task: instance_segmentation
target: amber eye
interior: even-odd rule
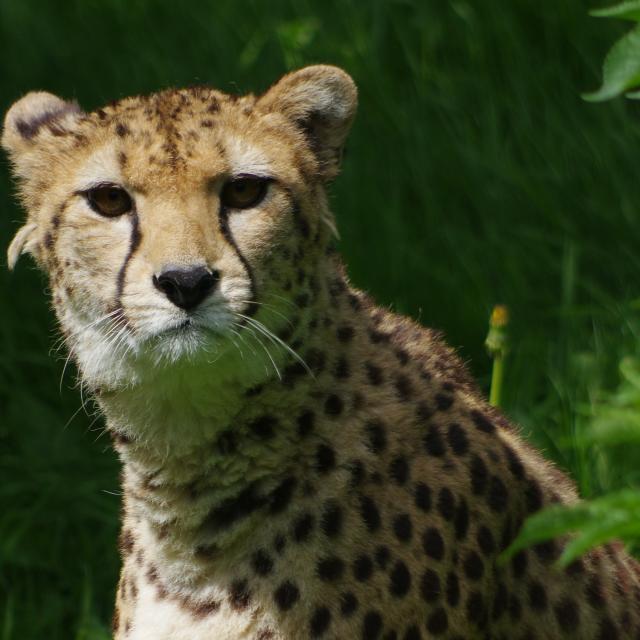
[[[269,181],[265,178],[252,176],[243,176],[232,179],[224,185],[221,195],[221,202],[224,207],[238,209],[246,209],[257,205],[264,197],[266,193]]]
[[[88,190],[86,196],[89,203],[94,210],[102,215],[109,217],[116,217],[131,211],[133,205],[132,200],[128,193],[123,189],[115,185],[108,184],[98,186]]]

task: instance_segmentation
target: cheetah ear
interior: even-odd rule
[[[278,111],[291,120],[304,131],[320,163],[322,173],[325,179],[331,179],[338,174],[344,144],[356,111],[357,103],[357,89],[351,77],[345,71],[333,66],[317,65],[307,67],[286,75],[268,90],[259,100],[259,105],[270,111]]]
[[[33,148],[39,136],[45,131],[55,136],[63,136],[71,131],[74,127],[77,116],[82,113],[77,103],[65,101],[47,92],[31,92],[12,105],[5,117],[4,126],[2,134],[2,145],[9,153],[14,161],[19,157],[22,152]]]
[[[31,252],[35,241],[35,232],[37,228],[37,224],[33,223],[27,223],[19,229],[9,246],[7,254],[7,262],[9,270],[13,270],[17,261],[21,254]]]

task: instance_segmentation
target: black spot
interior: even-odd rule
[[[303,375],[307,373],[307,370],[301,362],[296,361],[286,366],[284,370],[282,376],[282,382],[284,386],[291,387],[295,383],[296,379]]]
[[[379,568],[384,570],[390,559],[391,555],[389,549],[385,546],[381,545],[376,548],[375,554],[375,558]]]
[[[592,607],[599,609],[605,605],[605,598],[600,579],[598,575],[595,574],[590,577],[585,588],[587,599]]]
[[[386,430],[384,424],[378,421],[372,421],[365,424],[365,429],[371,450],[377,454],[383,452],[387,445]]]
[[[488,482],[488,471],[485,463],[479,456],[475,455],[471,458],[470,470],[470,474],[472,490],[475,495],[480,495],[485,492]]]
[[[220,505],[211,510],[202,526],[215,530],[225,528],[231,525],[240,519],[246,517],[267,503],[267,498],[257,494],[255,484],[252,484],[241,492],[238,496],[226,500]]]
[[[513,574],[515,578],[521,578],[526,572],[527,567],[528,563],[528,556],[526,550],[521,550],[512,557],[511,563]]]
[[[511,594],[509,601],[508,608],[510,618],[512,622],[517,622],[521,618],[522,612],[522,606],[519,599],[515,594]]]
[[[403,640],[422,640],[422,635],[418,627],[412,624],[406,631],[403,637]]]
[[[410,358],[408,352],[403,349],[396,349],[394,353],[395,353],[396,357],[401,365],[404,366],[409,362]]]
[[[448,618],[444,608],[437,608],[427,617],[426,627],[429,632],[434,635],[440,635],[445,633],[448,628]]]
[[[381,368],[369,362],[368,361],[365,365],[367,376],[369,383],[374,386],[380,386],[384,381],[384,379]]]
[[[435,397],[436,411],[446,411],[451,408],[453,402],[453,398],[451,395],[438,393]]]
[[[260,549],[253,554],[251,561],[252,566],[255,573],[261,576],[267,576],[273,571],[273,561],[269,554],[264,549]]]
[[[316,453],[316,462],[315,467],[318,472],[322,474],[326,474],[334,468],[336,463],[334,449],[324,443],[318,446]]]
[[[312,638],[317,638],[322,636],[327,630],[331,621],[331,615],[329,609],[326,607],[318,607],[312,615],[310,622],[310,632]]]
[[[471,413],[471,417],[476,427],[481,431],[488,433],[493,433],[495,430],[495,425],[490,421],[488,417],[479,411],[473,410]]]
[[[277,421],[273,416],[267,415],[263,415],[249,423],[249,429],[257,436],[264,439],[270,438],[274,436],[274,430],[277,425]]]
[[[343,409],[343,401],[339,396],[335,394],[331,394],[326,398],[324,409],[326,414],[331,417],[337,417],[342,413]]]
[[[351,341],[353,338],[355,333],[353,327],[346,325],[342,325],[336,329],[336,335],[339,341],[345,343]]]
[[[306,410],[298,416],[297,421],[297,430],[299,435],[303,437],[309,434],[313,429],[315,420],[315,416],[313,412],[309,410]]]
[[[466,605],[467,616],[470,622],[478,626],[482,626],[485,622],[487,617],[484,601],[482,594],[478,592],[472,592],[469,596]]]
[[[410,379],[404,375],[398,375],[395,380],[395,387],[399,397],[401,400],[406,401],[412,397],[413,393],[413,386]]]
[[[340,356],[337,361],[335,366],[334,373],[335,377],[339,379],[345,379],[349,377],[350,373],[349,365],[348,361],[345,356]]]
[[[469,526],[469,510],[465,499],[461,498],[455,513],[454,522],[455,533],[457,540],[462,540],[466,537]]]
[[[377,507],[373,499],[367,496],[361,496],[360,501],[360,510],[361,516],[367,528],[371,532],[375,532],[381,527],[381,518]]]
[[[274,591],[274,599],[278,607],[282,611],[287,611],[291,609],[299,599],[300,595],[299,590],[295,584],[289,581],[285,581]]]
[[[279,534],[275,536],[274,541],[274,548],[277,553],[280,554],[282,553],[286,545],[286,540],[285,536]]]
[[[503,448],[508,462],[509,468],[512,474],[516,479],[520,480],[524,479],[525,475],[524,468],[518,456],[510,447],[505,445]]]
[[[320,560],[317,565],[317,573],[319,578],[324,581],[334,581],[340,579],[344,571],[344,562],[336,556],[329,556]]]
[[[525,496],[529,513],[534,513],[541,509],[543,504],[543,497],[539,484],[534,480],[529,480],[525,489]]]
[[[428,556],[436,560],[442,560],[444,556],[444,542],[442,536],[436,528],[430,527],[424,531],[422,542],[423,544],[424,553]]]
[[[374,567],[371,559],[367,554],[362,554],[353,562],[353,573],[356,580],[363,582],[368,580],[372,575]]]
[[[362,632],[362,640],[377,640],[379,637],[383,627],[383,621],[381,615],[376,611],[370,610],[365,615],[363,619]]]
[[[576,577],[583,574],[585,569],[584,564],[582,558],[578,558],[570,563],[565,569],[566,574],[573,577]]]
[[[326,363],[326,354],[318,349],[312,348],[305,354],[305,360],[309,368],[317,375],[323,371],[325,367]]]
[[[428,512],[431,508],[431,491],[429,487],[424,483],[416,483],[414,491],[414,500],[417,507],[424,512]]]
[[[455,454],[459,456],[464,455],[468,450],[469,444],[466,432],[458,423],[452,423],[448,429],[447,437],[449,445]]]
[[[496,476],[491,476],[489,483],[489,488],[487,496],[487,500],[490,507],[493,511],[500,513],[506,509],[508,500],[508,491],[501,479]]]
[[[411,575],[405,563],[401,561],[397,561],[391,570],[390,577],[389,590],[392,595],[396,597],[404,597],[409,592],[411,585]]]
[[[420,588],[421,594],[424,600],[428,602],[435,602],[440,597],[441,591],[441,584],[440,579],[437,573],[431,569],[427,569],[422,578]]]
[[[397,484],[402,486],[408,481],[409,475],[409,464],[405,456],[397,456],[391,461],[389,469],[389,475]]]
[[[435,425],[430,425],[423,439],[423,443],[427,453],[435,457],[440,457],[444,455],[446,451],[445,445],[439,430]]]
[[[463,563],[463,568],[466,576],[472,580],[477,580],[481,579],[484,573],[484,566],[481,557],[474,551],[469,551],[466,556]]]
[[[455,512],[455,499],[453,493],[446,486],[439,491],[438,498],[437,507],[440,513],[445,520],[450,521],[454,518]]]
[[[412,522],[410,516],[407,514],[399,514],[394,519],[392,525],[394,533],[397,539],[402,542],[409,542],[412,536]]]
[[[529,601],[531,607],[538,611],[544,611],[547,606],[546,590],[538,581],[532,581],[529,585],[528,589]]]
[[[555,561],[558,555],[558,549],[554,540],[550,540],[533,545],[533,551],[542,562],[546,564],[550,564]]]
[[[294,303],[301,309],[309,305],[310,297],[307,292],[301,292],[294,297]]]
[[[447,576],[446,585],[446,599],[449,606],[454,607],[459,603],[460,597],[460,591],[459,582],[457,576],[454,572],[449,572]]]
[[[618,630],[615,624],[609,617],[605,617],[602,621],[600,627],[600,632],[596,640],[619,640],[619,635]]]
[[[492,616],[493,620],[498,620],[504,614],[507,609],[508,604],[509,594],[505,585],[501,580],[497,585],[497,586],[493,603]]]
[[[358,606],[358,601],[354,594],[350,592],[343,592],[340,597],[340,608],[341,614],[345,617],[349,617],[357,610]]]
[[[290,503],[293,496],[294,491],[298,481],[293,477],[289,477],[282,481],[270,495],[270,513],[279,513],[285,510]]]
[[[314,526],[314,517],[309,513],[304,513],[296,518],[293,524],[293,537],[294,541],[300,543],[305,541],[309,538]]]
[[[559,625],[563,631],[575,633],[580,623],[579,611],[575,601],[570,598],[564,598],[554,606],[555,615]]]
[[[424,424],[428,422],[433,416],[433,411],[428,407],[426,403],[422,402],[418,406],[416,410],[416,418],[419,424]]]
[[[251,599],[251,594],[249,590],[247,580],[237,580],[232,583],[230,589],[229,601],[232,608],[233,609],[238,611],[246,609]]]
[[[120,137],[124,137],[130,133],[129,129],[126,125],[122,123],[118,123],[115,130],[117,135]]]
[[[389,334],[379,331],[375,329],[370,329],[368,333],[370,341],[374,344],[379,344],[384,342],[388,342],[390,338]]]
[[[343,514],[341,509],[336,500],[329,500],[325,503],[321,519],[321,528],[325,535],[329,537],[335,537],[341,533],[343,522]]]
[[[494,552],[495,548],[495,544],[494,540],[493,535],[487,527],[483,525],[479,527],[477,534],[477,540],[479,547],[485,556],[489,556]]]

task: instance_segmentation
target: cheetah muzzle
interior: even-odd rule
[[[554,567],[562,539],[521,552],[505,567],[496,562],[527,516],[551,502],[574,502],[578,497],[570,481],[523,441],[513,427],[481,398],[456,355],[431,331],[379,307],[348,283],[334,246],[335,226],[324,189],[336,175],[357,101],[355,85],[345,72],[330,66],[312,66],[285,76],[261,96],[231,96],[203,86],[123,99],[89,113],[50,94],[32,92],[13,105],[6,117],[2,142],[11,159],[28,218],[9,247],[9,265],[28,252],[49,276],[54,309],[71,355],[103,413],[123,466],[122,569],[113,624],[116,639],[270,639],[337,638],[346,640],[636,638],[640,632],[640,585],[637,564],[615,544],[592,550],[564,572]]]

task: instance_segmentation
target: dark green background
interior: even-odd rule
[[[491,305],[502,301],[512,309],[511,347],[505,390],[506,410],[548,454],[573,474],[586,496],[632,482],[640,454],[596,450],[583,442],[593,400],[618,382],[617,359],[635,352],[640,251],[638,151],[640,108],[622,100],[598,106],[582,102],[579,93],[597,87],[601,58],[624,26],[589,18],[583,0],[442,1],[342,0],[239,1],[99,0],[52,1],[0,0],[0,107],[4,110],[27,90],[45,89],[93,108],[115,98],[171,86],[207,83],[231,92],[262,91],[285,71],[309,63],[334,63],[351,72],[360,89],[360,109],[348,147],[344,171],[330,192],[342,236],[341,246],[353,281],[382,302],[443,330],[486,388],[491,366],[482,346]],[[82,412],[71,366],[61,381],[65,351],[53,352],[55,322],[47,307],[45,282],[27,258],[11,273],[0,269],[0,591],[0,640],[40,638],[106,638],[116,576],[117,466],[92,405]],[[0,172],[0,246],[7,246],[23,215],[14,202],[7,163]]]

